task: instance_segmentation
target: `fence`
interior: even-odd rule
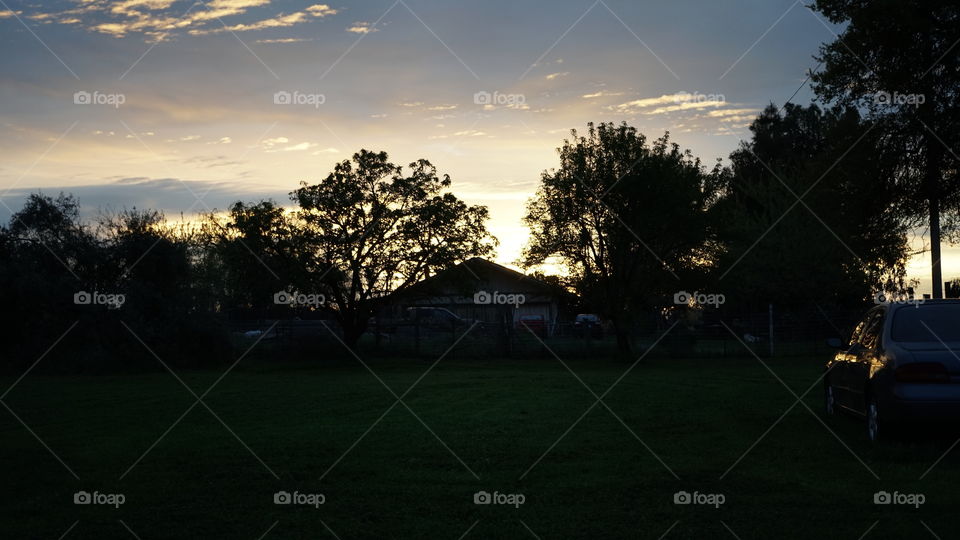
[[[653,357],[722,358],[755,355],[766,357],[828,356],[834,352],[825,342],[830,337],[847,337],[863,310],[827,311],[817,308],[803,311],[750,313],[742,315],[705,311],[692,320],[684,317],[664,318],[653,317],[645,324],[631,328],[627,334],[637,354],[646,352]],[[425,324],[410,321],[384,325],[372,324],[357,345],[361,353],[375,356],[436,358],[443,354],[459,358],[548,358],[555,355],[561,358],[589,358],[610,357],[618,355],[617,338],[609,325],[586,327],[567,322],[528,327],[498,323],[475,323]],[[283,320],[236,323],[233,331],[272,342],[281,353],[333,356],[346,354],[339,339],[340,331],[335,322],[314,320]],[[274,324],[273,329],[266,335],[260,336]]]

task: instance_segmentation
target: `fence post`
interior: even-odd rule
[[[769,350],[769,354],[771,358],[774,356],[774,336],[773,313],[773,305],[771,302],[768,306],[768,318]]]
[[[420,354],[420,330],[419,317],[415,316],[414,321],[414,353],[417,358]]]

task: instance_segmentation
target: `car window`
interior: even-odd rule
[[[868,313],[857,325],[851,335],[849,343],[853,344],[855,343],[859,344],[861,335],[864,331],[872,317],[872,313]]]
[[[955,342],[960,341],[960,304],[932,304],[901,308],[895,314],[892,327],[891,336],[894,341],[901,342]]]
[[[877,310],[871,314],[867,321],[865,326],[860,334],[858,341],[864,348],[873,349],[879,345],[883,328],[884,314],[884,310]]]

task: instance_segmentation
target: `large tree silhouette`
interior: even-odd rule
[[[861,302],[873,291],[884,288],[899,292],[903,290],[907,249],[900,197],[893,178],[896,163],[884,146],[885,137],[852,107],[825,111],[814,105],[807,107],[789,104],[781,111],[771,104],[750,125],[751,137],[729,156],[733,167],[729,185],[718,208],[721,218],[718,223],[725,247],[720,266],[719,284],[734,309],[761,310],[770,302],[786,308],[816,305],[849,305]]]
[[[666,294],[672,294],[691,284],[683,279],[708,267],[714,258],[709,212],[718,195],[721,182],[719,167],[708,175],[696,158],[669,142],[668,134],[648,145],[645,137],[629,125],[589,124],[586,136],[579,136],[575,130],[560,150],[560,168],[543,173],[540,187],[528,206],[525,221],[531,230],[531,240],[524,253],[525,265],[533,266],[557,260],[567,268],[579,293],[602,311],[614,324],[620,353],[633,353],[628,333],[638,308],[652,305]]]
[[[393,295],[439,270],[473,257],[491,255],[496,242],[484,227],[489,214],[485,206],[469,206],[448,191],[451,181],[448,175],[439,176],[434,166],[424,159],[411,163],[408,171],[388,161],[387,153],[363,150],[336,165],[334,171],[318,184],[303,184],[290,195],[299,208],[297,235],[303,237],[303,247],[309,260],[302,262],[309,269],[299,282],[323,292],[342,329],[345,342],[352,348],[366,329],[369,317]]]
[[[836,41],[821,46],[819,58],[825,68],[812,76],[816,93],[824,101],[856,105],[867,109],[878,121],[878,126],[895,144],[901,167],[901,190],[912,195],[909,208],[915,217],[929,216],[933,290],[934,298],[942,297],[942,280],[940,254],[941,219],[947,234],[955,234],[960,200],[958,185],[958,167],[960,159],[952,148],[960,135],[960,34],[960,3],[923,0],[817,0],[812,6],[834,23],[847,25]]]

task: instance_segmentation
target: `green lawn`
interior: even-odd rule
[[[196,400],[170,373],[72,378],[29,374],[2,400],[78,475],[79,481],[9,411],[1,410],[4,538],[58,538],[72,526],[65,538],[134,538],[125,526],[142,538],[246,538],[317,538],[450,538],[526,538],[660,538],[743,538],[861,538],[933,538],[927,527],[944,539],[958,534],[960,449],[947,455],[923,481],[918,478],[950,448],[951,440],[869,445],[859,420],[843,417],[825,420],[843,443],[799,404],[724,477],[720,478],[796,400],[756,359],[693,360],[655,359],[639,364],[603,399],[629,429],[600,404],[544,454],[596,400],[557,360],[513,361],[442,360],[403,400],[429,429],[401,404],[393,408],[360,442],[356,441],[396,401],[374,376],[357,363],[328,366],[274,364],[247,358],[203,399],[229,428],[198,404],[121,481],[120,477]],[[822,358],[769,360],[770,367],[796,392],[801,394],[819,377]],[[370,361],[371,368],[399,395],[421,376],[430,361]],[[626,363],[578,360],[568,366],[600,395],[630,366]],[[921,508],[873,505],[873,493],[880,490],[925,494]],[[74,505],[73,493],[80,490],[124,494],[123,506]],[[321,507],[274,505],[273,493],[279,491],[325,494]],[[674,505],[675,491],[724,494],[722,507]],[[524,494],[523,506],[474,505],[473,494],[478,491]],[[216,380],[223,370],[179,373],[199,396]],[[804,400],[819,416],[821,392],[818,385]],[[645,442],[678,477],[679,481],[644,447]],[[479,476],[477,480],[444,444]],[[880,477],[877,481],[852,452]],[[0,379],[5,390],[16,378]]]

